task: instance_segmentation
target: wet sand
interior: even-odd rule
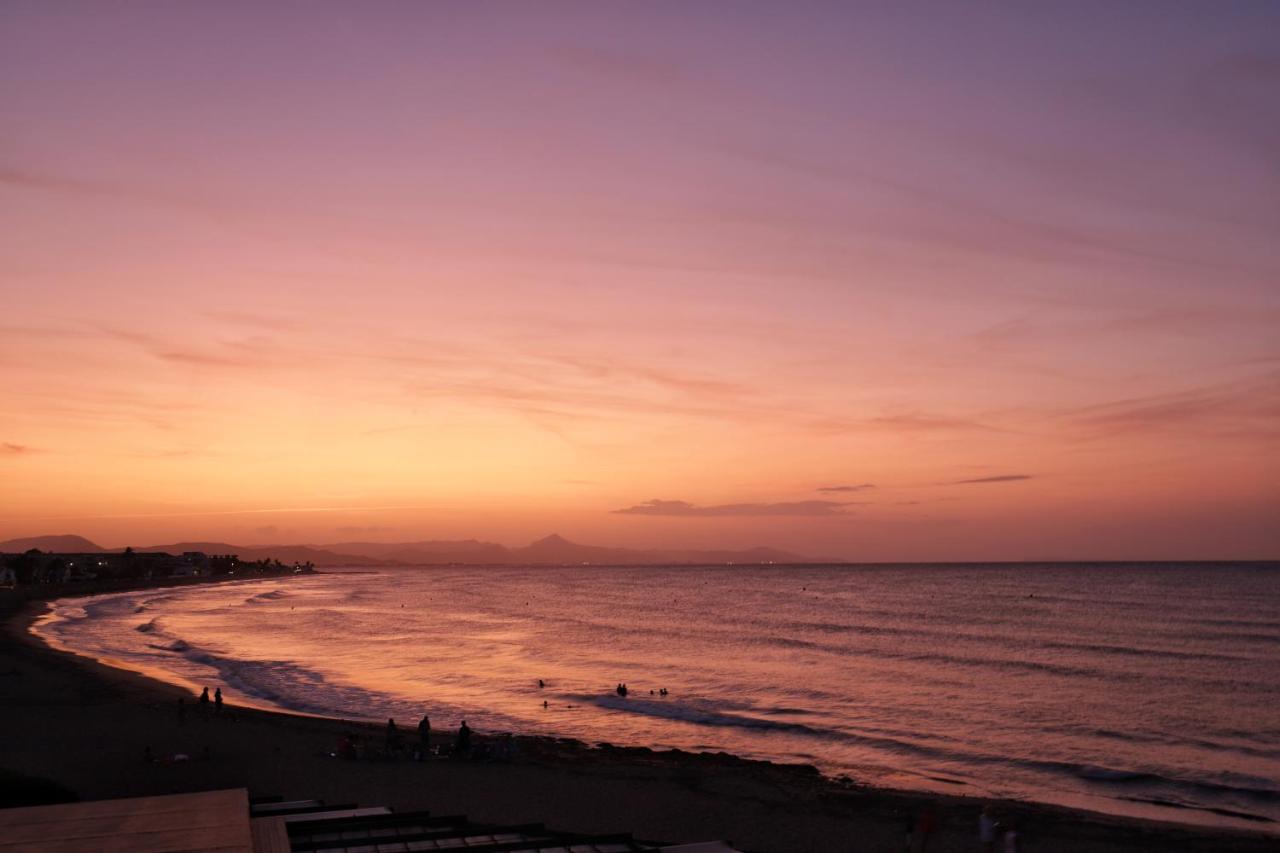
[[[926,848],[934,853],[977,850],[976,817],[985,800],[882,790],[822,777],[810,767],[740,760],[731,756],[602,747],[546,738],[516,737],[516,756],[511,762],[390,759],[383,756],[381,727],[232,707],[220,715],[201,713],[192,696],[181,689],[46,647],[26,629],[45,607],[32,601],[6,618],[0,652],[0,771],[50,780],[85,800],[247,786],[252,796],[273,795],[467,815],[476,820],[509,823],[537,822],[576,832],[632,832],[637,838],[676,842],[722,839],[748,851],[903,851],[906,821],[923,810],[933,810],[938,825]],[[994,803],[999,813],[1017,821],[1022,851],[1109,853],[1116,851],[1275,851],[1280,838],[1261,832],[1202,829],[1025,803]],[[344,732],[358,731],[370,754],[354,762],[331,756]],[[184,753],[190,761],[148,763],[143,756],[148,745],[158,760]],[[398,720],[408,742],[416,742],[415,721]],[[185,721],[178,720],[177,697],[187,698]],[[448,744],[452,737],[436,731],[432,743]]]

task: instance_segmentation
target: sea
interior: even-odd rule
[[[596,743],[730,753],[747,758],[816,765],[822,772],[876,785],[1059,804],[1117,814],[1280,832],[1280,564],[1051,564],[977,565],[422,567],[332,570],[320,574],[60,599],[33,630],[54,646],[189,687],[220,686],[231,703],[414,727],[425,713],[436,730],[454,729],[464,717],[473,729],[552,735]]]

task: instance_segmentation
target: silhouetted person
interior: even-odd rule
[[[389,718],[386,729],[386,740],[385,747],[388,754],[398,751],[401,746],[401,735],[397,728],[393,718]]]
[[[210,699],[208,688],[204,687],[198,701],[202,712],[207,712]]]
[[[1011,820],[1008,823],[1003,835],[1002,853],[1017,853],[1018,849],[1018,835],[1015,822]]]
[[[978,822],[980,847],[983,853],[995,853],[996,846],[997,826],[991,805],[985,805],[982,810]]]
[[[930,841],[937,828],[938,822],[937,814],[933,807],[927,805],[918,813],[912,844],[912,850],[916,853],[927,853]]]
[[[904,812],[899,815],[900,824],[904,839],[904,850],[908,853],[913,849],[913,843],[916,821],[915,817],[909,812]]]
[[[424,715],[418,725],[418,732],[421,754],[424,756],[428,754],[431,728],[428,715]]]
[[[468,726],[465,720],[462,720],[458,733],[455,746],[455,754],[460,757],[465,757],[470,754],[471,744],[471,730]]]
[[[543,679],[540,678],[538,681],[538,685],[540,689],[545,687],[545,683]]]
[[[223,698],[221,690],[219,686],[215,691],[214,702],[215,713],[219,713],[222,711],[223,703]]]

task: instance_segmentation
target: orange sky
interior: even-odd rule
[[[0,13],[0,537],[75,532],[112,546],[201,538],[245,543],[481,537],[516,545],[553,531],[585,542],[639,546],[776,547],[853,559],[1280,558],[1280,204],[1277,12],[1263,3],[1203,21],[1204,9],[1131,4],[994,12],[937,5],[929,15],[743,4],[731,18],[706,6],[339,5],[265,11],[252,4],[101,6],[9,2]]]

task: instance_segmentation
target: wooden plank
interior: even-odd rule
[[[286,823],[282,817],[263,817],[251,819],[250,824],[254,853],[291,853],[291,846]]]
[[[46,853],[169,853],[173,851],[204,851],[222,853],[252,853],[252,837],[249,824],[247,790],[242,789],[165,796],[88,802],[0,810],[0,853],[39,851]]]

